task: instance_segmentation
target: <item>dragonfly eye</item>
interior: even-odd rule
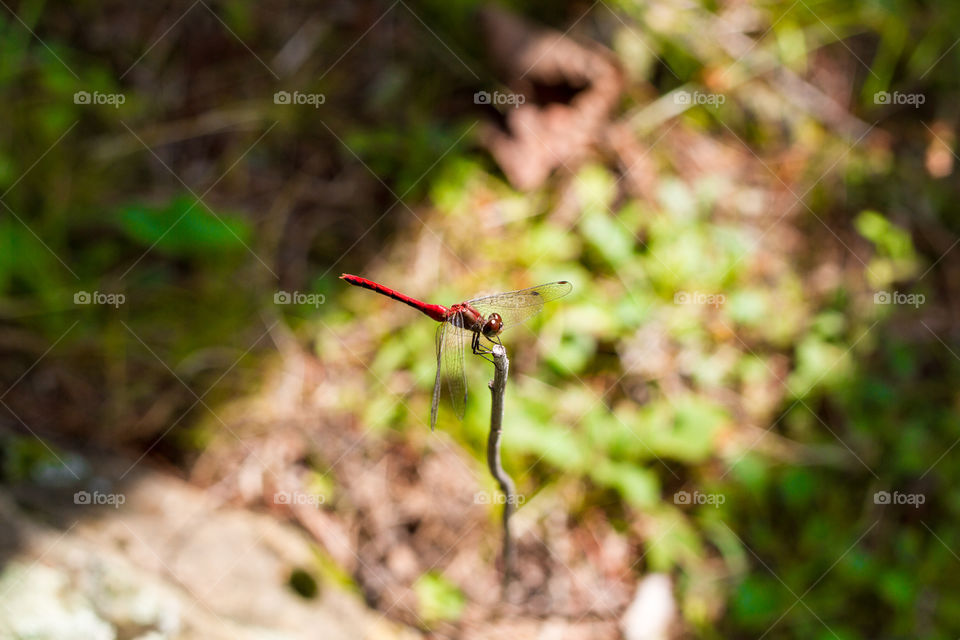
[[[501,316],[496,313],[491,313],[488,317],[484,325],[483,332],[485,336],[490,337],[498,335],[503,330],[503,322]]]

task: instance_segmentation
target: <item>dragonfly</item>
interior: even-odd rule
[[[414,308],[440,323],[436,333],[437,369],[431,407],[431,431],[435,428],[442,388],[445,384],[450,392],[453,408],[457,416],[462,420],[465,412],[467,389],[464,365],[466,344],[470,343],[472,353],[488,358],[494,344],[502,345],[499,334],[522,323],[539,312],[544,304],[571,293],[572,285],[569,281],[559,281],[519,290],[480,297],[449,306],[427,303],[365,278],[343,273],[340,278],[352,285],[371,290]]]

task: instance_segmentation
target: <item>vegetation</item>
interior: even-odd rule
[[[0,84],[6,125],[0,133],[0,266],[4,399],[4,478],[16,483],[87,438],[188,469],[224,429],[216,410],[262,386],[278,327],[289,327],[325,371],[349,365],[357,377],[325,380],[331,415],[376,437],[424,446],[434,371],[432,322],[336,280],[342,271],[359,273],[439,304],[564,278],[575,283],[572,294],[505,338],[512,364],[504,427],[503,461],[532,513],[558,504],[574,528],[599,516],[631,547],[624,574],[672,573],[685,630],[698,637],[953,638],[960,632],[960,606],[949,596],[960,588],[960,503],[949,488],[959,483],[957,393],[960,367],[955,326],[958,233],[954,91],[960,7],[908,1],[661,5],[629,2],[513,4],[527,19],[609,45],[625,70],[626,86],[613,118],[634,155],[601,146],[530,193],[513,189],[483,147],[472,92],[497,85],[469,19],[477,3],[403,2],[353,50],[351,45],[389,5],[279,10],[234,0],[190,9],[190,15],[152,50],[146,46],[177,18],[172,10],[86,2],[61,8],[27,1],[0,19]],[[468,361],[471,395],[463,424],[444,412],[442,430],[483,465],[488,427],[490,366]],[[458,620],[466,602],[441,565],[414,583],[424,620]],[[298,29],[317,31],[310,55],[292,62],[280,49]],[[716,97],[663,116],[655,101],[678,93]],[[326,96],[320,106],[275,104],[273,94],[281,89]],[[76,293],[124,294],[120,304],[74,304]],[[323,295],[303,304],[274,304],[278,291]],[[77,102],[76,93],[124,96],[123,104]]]

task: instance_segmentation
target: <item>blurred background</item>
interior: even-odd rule
[[[9,2],[0,9],[0,479],[0,637],[53,639],[270,638],[956,638],[960,632],[960,494],[958,311],[960,221],[956,162],[960,5],[895,0],[503,2],[412,0],[305,3],[197,0],[193,3]],[[516,580],[500,586],[501,496],[485,465],[491,365],[468,355],[469,397],[464,422],[443,405],[436,433],[429,430],[435,323],[408,307],[338,280],[342,272],[359,274],[440,305],[556,280],[571,280],[574,292],[503,338],[511,358],[502,447],[504,466],[517,483]]]

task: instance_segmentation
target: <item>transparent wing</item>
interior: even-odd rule
[[[437,329],[435,342],[436,342],[437,365],[435,381],[432,397],[430,426],[432,432],[435,428],[437,419],[442,383],[442,367],[441,363],[442,353],[443,334],[447,326],[447,322],[441,322]]]
[[[467,390],[465,372],[465,351],[467,342],[469,338],[469,334],[451,327],[444,334],[444,375],[450,391],[453,409],[458,418],[462,420],[465,413],[466,398]]]
[[[450,392],[453,410],[460,419],[464,417],[466,400],[466,383],[464,363],[464,354],[467,342],[470,338],[470,333],[458,328],[449,322],[443,322],[437,329],[437,354],[438,366],[433,395],[431,411],[431,430],[435,429],[439,408],[439,402],[443,386],[447,386]]]
[[[562,297],[572,292],[572,283],[565,281],[559,281],[525,289],[478,298],[466,302],[485,316],[495,311],[502,317],[505,331],[525,321],[540,311],[545,303]]]

